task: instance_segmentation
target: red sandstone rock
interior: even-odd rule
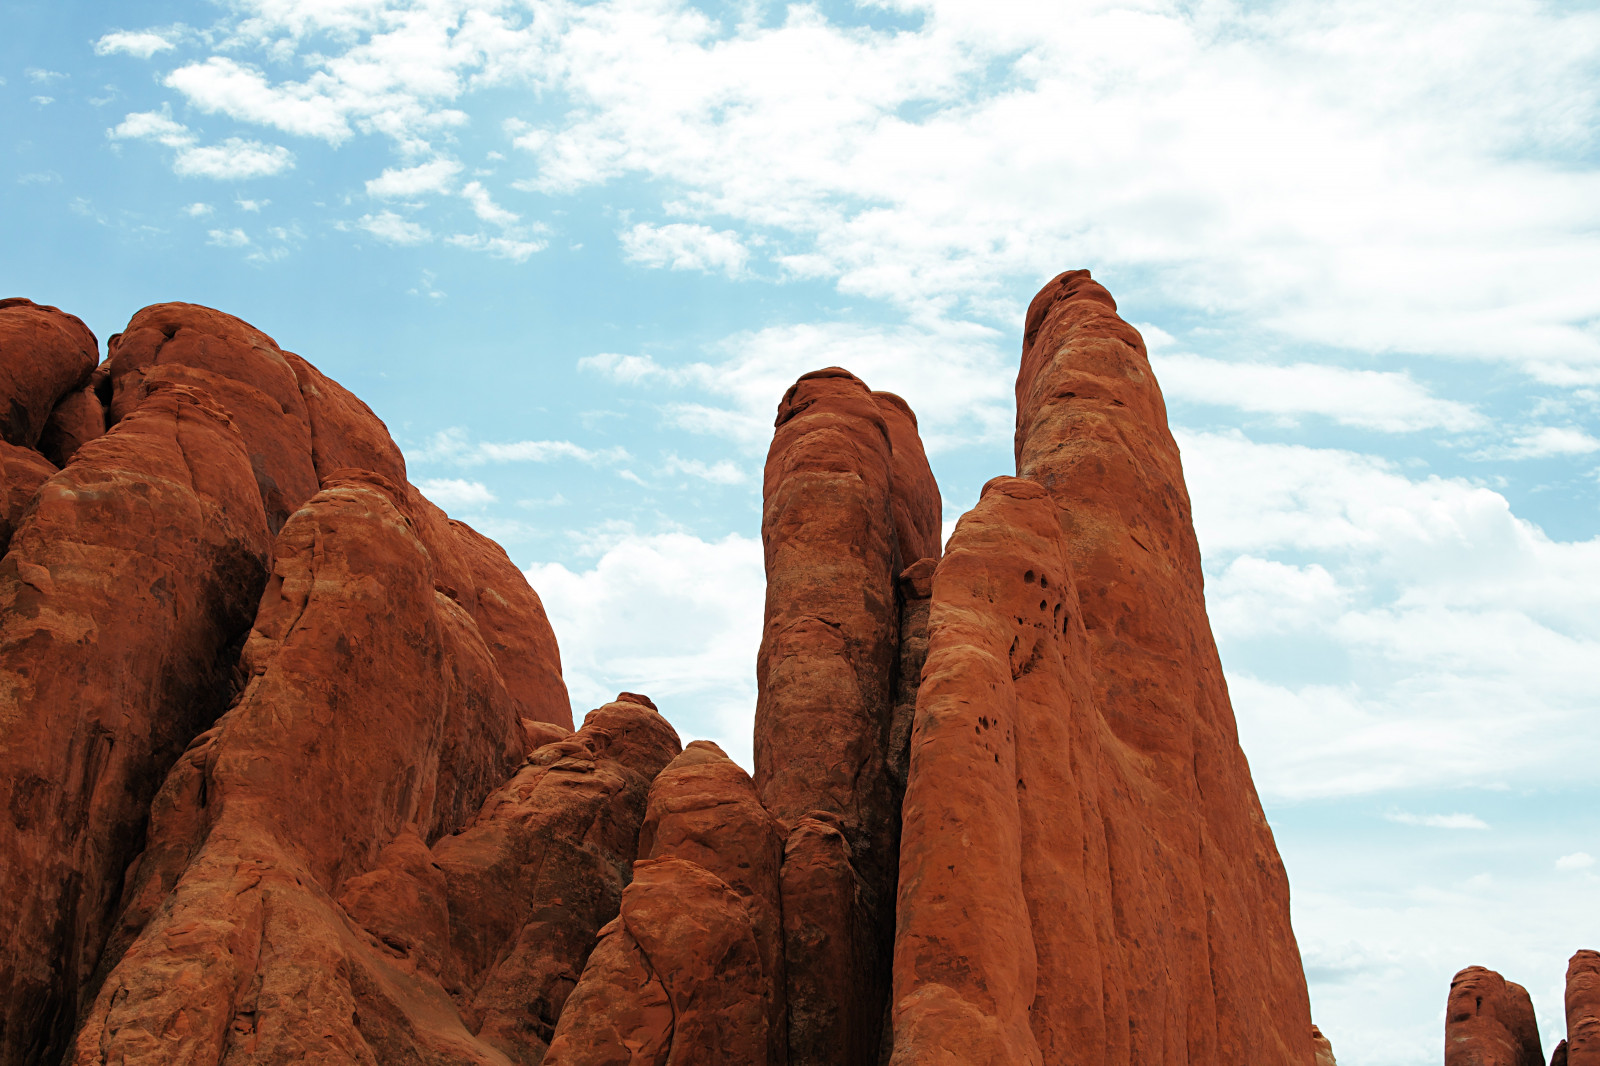
[[[93,386],[87,386],[66,394],[55,407],[45,425],[39,440],[39,450],[57,467],[65,466],[86,442],[102,435],[106,429],[106,412]]]
[[[1027,1064],[1045,1061],[1030,1021],[1042,989],[1036,941],[1059,922],[1097,969],[1094,928],[1085,929],[1084,900],[1061,900],[1059,890],[1084,881],[1084,870],[1064,870],[1061,883],[1025,883],[1025,849],[1065,851],[1056,861],[1082,856],[1082,843],[1050,832],[1080,821],[1078,797],[1049,787],[1022,764],[1023,753],[1033,750],[1066,764],[1070,753],[1065,727],[1087,717],[1081,700],[1074,706],[1071,672],[1063,657],[1062,605],[1071,592],[1053,505],[1044,490],[1032,482],[1002,477],[987,484],[978,506],[961,519],[934,579],[927,662],[922,673],[903,816],[895,964],[893,1060],[896,1066],[943,1061]],[[1104,1024],[1070,1034],[1084,1040],[1084,1062],[1107,1051]],[[1090,986],[1067,993],[1099,1000],[1098,973],[1089,972]],[[1044,813],[1028,809],[1036,801],[1049,805]]]
[[[769,1063],[778,1066],[786,1061],[783,938],[780,875],[784,849],[784,832],[759,801],[752,779],[714,743],[694,740],[652,783],[639,842],[639,857],[651,859],[673,858],[695,863],[730,887],[744,903],[759,952],[766,996],[771,1005]]]
[[[632,881],[624,891],[619,916],[608,925],[568,1003],[544,1061],[547,1066],[591,1066],[658,1063],[668,1066],[718,1066],[734,1063],[756,1065],[769,1060],[770,989],[746,904],[725,882],[694,862],[669,857],[636,862]]]
[[[4,491],[0,503],[0,555],[5,550],[24,513],[41,487],[57,470],[56,466],[34,449],[0,441],[0,490]]]
[[[646,1060],[679,1063],[764,1063],[779,1066],[786,1061],[782,925],[779,876],[784,835],[757,799],[751,778],[712,743],[696,740],[651,784],[633,883],[623,893],[620,917],[607,927],[561,1017],[546,1064],[628,1062],[629,1046],[656,1048]]]
[[[570,732],[573,725],[570,699],[561,674],[559,648],[540,598],[500,546],[460,521],[449,521],[475,587],[471,611],[513,699],[520,705],[522,715],[535,721],[553,724]]]
[[[454,830],[521,758],[525,743],[515,709],[469,614],[436,589],[430,557],[395,504],[404,494],[380,475],[351,473],[334,479],[286,524],[274,547],[274,567],[243,660],[249,683],[236,705],[170,777],[129,901],[144,910],[163,885],[173,886],[106,980],[75,1041],[77,1064],[182,1060],[215,1064],[241,1052],[258,1062],[397,1060],[443,1054],[468,1063],[504,1061],[472,1038],[436,976],[446,964],[443,873],[421,855],[416,826],[431,834]],[[199,773],[203,788],[184,784]]]
[[[98,343],[92,332],[75,316],[20,298],[0,299],[0,439],[15,445],[35,447],[57,403],[67,394],[83,386],[98,362]]]
[[[1544,1059],[1531,1000],[1522,986],[1504,980],[1497,972],[1474,965],[1458,972],[1452,980],[1446,1013],[1445,1066],[1543,1066]]]
[[[922,558],[938,559],[942,549],[942,504],[939,489],[929,466],[918,431],[915,414],[905,400],[892,392],[874,392],[873,397],[883,418],[891,443],[892,513],[902,568],[910,567]]]
[[[828,818],[843,839],[819,847],[810,829],[799,852],[792,841],[787,853],[802,864],[784,877],[790,1059],[798,1065],[854,1066],[874,1058],[887,969],[884,949],[893,880],[893,804],[886,755],[898,647],[897,546],[891,499],[892,446],[880,407],[865,385],[847,372],[834,367],[802,376],[781,401],[764,477],[763,537],[768,581],[765,623],[757,665],[758,696],[754,746],[757,788],[766,807],[794,833],[812,816]]]
[[[53,1061],[70,1031],[79,996],[95,968],[128,861],[135,855],[149,804],[167,768],[190,740],[224,709],[235,684],[233,659],[259,598],[268,544],[265,523],[243,442],[226,413],[200,390],[162,383],[110,433],[89,443],[39,490],[0,567],[0,808],[10,813],[0,857],[0,1015],[5,1030],[0,1062]]]
[[[287,517],[319,489],[318,473],[313,466],[309,414],[292,364],[269,336],[231,315],[194,304],[171,303],[148,306],[136,314],[123,332],[109,339],[107,367],[113,389],[109,415],[113,425],[137,406],[152,381],[169,381],[202,386],[232,417],[246,444],[271,531],[280,529]]]
[[[1552,1053],[1550,1066],[1568,1066],[1568,1061],[1567,1052],[1568,1048],[1567,1041],[1563,1039],[1558,1044]]]
[[[1566,977],[1565,1010],[1567,1031],[1566,1054],[1569,1066],[1600,1066],[1600,954],[1592,950],[1579,950],[1570,959]]]
[[[1315,1051],[1315,1061],[1314,1066],[1337,1066],[1331,1043],[1318,1027],[1313,1025],[1312,1034]]]
[[[1072,271],[1050,282],[1029,306],[1018,380],[1017,473],[1043,486],[1053,498],[1088,642],[1089,696],[1103,725],[1098,742],[1096,795],[1084,808],[1091,852],[1103,847],[1108,879],[1089,912],[1101,922],[1115,914],[1114,940],[1101,938],[1106,1032],[1111,1061],[1141,1063],[1311,1062],[1309,1004],[1289,916],[1287,882],[1243,757],[1205,610],[1200,562],[1176,445],[1139,334],[1117,316],[1111,296],[1084,271]],[[1084,1061],[1065,1046],[1054,1059],[1045,1015],[1059,1009],[1072,1016],[1070,985],[1049,985],[1034,1023],[1046,1061]]]
[[[435,861],[446,874],[454,968],[447,981],[462,1005],[462,1016],[483,1043],[519,1063],[539,1063],[601,927],[616,917],[633,862],[650,782],[680,751],[677,736],[660,714],[635,697],[592,710],[575,735],[540,747],[510,781],[491,795],[469,828],[434,845]]]

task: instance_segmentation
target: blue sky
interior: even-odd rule
[[[760,614],[759,471],[777,398],[797,373],[837,362],[914,404],[953,523],[988,477],[1010,470],[1011,395],[1026,300],[1058,270],[1088,265],[1145,333],[1185,459],[1216,628],[1246,748],[1289,870],[1316,1015],[1345,1066],[1417,1066],[1438,1061],[1448,976],[1467,963],[1495,966],[1533,992],[1550,1046],[1560,1031],[1560,982],[1571,950],[1598,946],[1600,580],[1600,14],[1590,5],[1477,0],[1017,4],[989,0],[695,4],[677,0],[233,0],[127,4],[1,2],[0,289],[73,310],[105,340],[145,303],[181,298],[238,313],[355,390],[385,418],[432,497],[503,542],[547,600],[580,712],[623,688],[650,692],[685,735],[713,737],[746,760]]]

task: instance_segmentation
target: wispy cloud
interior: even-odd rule
[[[407,452],[408,461],[446,463],[462,466],[473,466],[488,463],[524,462],[545,463],[561,460],[571,460],[591,464],[613,464],[627,461],[631,457],[624,447],[590,448],[565,440],[528,440],[508,442],[472,441],[464,429],[457,427],[435,433],[423,446]]]
[[[1422,827],[1452,830],[1489,830],[1490,826],[1475,815],[1462,813],[1421,815],[1407,812],[1388,812],[1383,817],[1387,820],[1401,824]]]

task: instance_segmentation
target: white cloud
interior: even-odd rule
[[[1382,816],[1387,820],[1401,824],[1423,827],[1453,830],[1488,830],[1491,826],[1475,815],[1464,813],[1421,815],[1404,812],[1390,812]]]
[[[272,87],[262,72],[226,57],[214,56],[200,63],[187,65],[170,73],[164,83],[182,93],[192,106],[209,113],[222,113],[238,120],[264,125],[292,134],[319,138],[338,145],[353,133],[335,97],[323,90],[328,87],[316,78],[309,84]]]
[[[695,270],[724,273],[735,278],[744,272],[750,254],[737,233],[731,230],[717,231],[705,225],[678,223],[655,226],[640,222],[619,235],[624,254],[628,261],[651,267],[669,267],[675,270]]]
[[[225,180],[240,180],[274,175],[294,166],[294,155],[284,147],[231,137],[216,145],[198,146],[196,135],[184,125],[176,122],[165,109],[161,111],[131,113],[107,134],[113,140],[149,140],[177,150],[173,165],[174,173],[180,176],[197,176]]]
[[[175,159],[173,168],[176,175],[205,177],[220,180],[241,180],[274,175],[294,167],[294,155],[284,147],[231,137],[216,145],[181,148]]]
[[[377,214],[365,214],[354,224],[359,228],[390,244],[405,246],[421,244],[431,240],[433,236],[426,227],[419,223],[413,222],[391,211],[386,210]]]
[[[566,440],[529,440],[510,442],[472,442],[464,429],[455,427],[433,434],[422,448],[407,451],[408,462],[440,462],[463,466],[480,465],[487,462],[549,462],[566,459],[592,464],[621,463],[629,458],[628,452],[620,446],[598,449],[585,447]]]
[[[210,230],[208,236],[208,243],[220,247],[237,248],[251,245],[251,239],[242,229],[234,228],[229,230],[217,229]]]
[[[1516,516],[1500,494],[1461,480],[1407,477],[1383,459],[1330,449],[1255,443],[1241,434],[1178,433],[1208,577],[1207,594],[1242,736],[1263,795],[1276,799],[1358,794],[1421,786],[1572,782],[1577,772],[1547,740],[1555,732],[1570,745],[1600,745],[1600,726],[1592,715],[1593,662],[1600,661],[1600,540],[1561,542]]]
[[[878,329],[853,324],[828,322],[780,326],[732,335],[712,347],[713,360],[670,365],[648,356],[605,353],[580,359],[580,368],[604,374],[624,384],[702,391],[715,405],[688,398],[663,403],[670,421],[684,429],[732,438],[750,449],[764,448],[771,435],[772,418],[783,392],[803,373],[833,365],[847,368],[873,389],[901,394],[917,414],[922,438],[930,454],[977,441],[1009,440],[1014,423],[1013,371],[997,350],[992,332],[969,324],[936,323],[937,329],[898,328]]]
[[[480,220],[503,227],[512,225],[520,220],[520,216],[496,204],[487,189],[479,182],[473,181],[464,186],[461,193],[462,197],[467,200]]]
[[[521,263],[548,246],[548,241],[541,239],[526,239],[504,236],[490,236],[482,234],[459,234],[447,238],[447,243],[470,250],[485,252],[495,257]]]
[[[1541,427],[1515,437],[1508,446],[1497,449],[1488,449],[1483,456],[1513,459],[1531,459],[1590,454],[1600,450],[1600,440],[1577,427]]]
[[[1556,868],[1560,870],[1576,870],[1587,869],[1595,865],[1595,859],[1589,854],[1581,851],[1559,857],[1555,862]]]
[[[30,97],[30,101],[42,107],[47,106],[55,102],[55,98],[47,95],[36,95]]]
[[[737,273],[747,268],[749,233],[768,234],[781,267],[916,314],[1012,322],[1029,285],[1065,264],[1092,262],[1124,295],[1141,278],[1148,297],[1256,326],[1279,339],[1371,353],[1403,352],[1502,361],[1552,382],[1600,381],[1600,294],[1587,282],[1600,268],[1600,173],[1581,151],[1600,116],[1595,80],[1600,12],[1473,0],[1447,7],[1291,0],[1265,8],[1153,4],[1070,5],[1046,20],[1024,5],[908,0],[913,29],[873,30],[831,22],[815,7],[791,6],[780,23],[717,22],[680,0],[518,7],[491,0],[419,5],[399,0],[240,0],[216,55],[174,69],[167,81],[197,108],[337,145],[358,132],[388,137],[407,155],[427,155],[463,124],[472,94],[513,84],[560,102],[558,121],[504,125],[534,163],[525,187],[560,193],[634,174],[659,193],[661,212],[728,218],[731,229],[681,223],[625,230],[624,250],[644,263]],[[1464,410],[1435,399],[1425,415],[1394,411],[1410,383],[1385,376],[1377,421],[1459,423]],[[253,50],[275,63],[299,57],[311,70],[302,81],[278,81],[241,58]]]
[[[214,208],[209,204],[201,202],[195,202],[190,204],[184,209],[184,213],[193,218],[199,218],[206,217],[214,213]]]
[[[42,68],[27,68],[26,73],[30,80],[38,84],[48,85],[53,82],[67,79],[69,75],[65,73]]]
[[[1279,365],[1231,362],[1184,353],[1152,354],[1152,363],[1167,399],[1229,407],[1288,418],[1309,415],[1323,416],[1345,425],[1387,432],[1407,432],[1428,429],[1465,430],[1485,425],[1485,418],[1470,406],[1434,396],[1405,372],[1381,372],[1310,363]]]
[[[118,53],[131,55],[143,59],[149,59],[158,52],[174,49],[175,45],[165,36],[153,31],[115,31],[104,35],[96,41],[94,48],[95,54],[103,56]]]
[[[757,539],[731,535],[710,542],[680,531],[649,535],[626,530],[594,537],[598,557],[591,569],[575,571],[556,563],[535,565],[525,573],[546,606],[559,643],[565,676],[577,715],[614,697],[619,690],[649,694],[685,740],[700,737],[714,740],[747,769],[751,767],[751,731],[755,700],[754,664],[760,639],[765,580],[761,546]]]
[[[238,199],[235,204],[242,210],[253,213],[258,213],[265,207],[271,204],[271,200]]]
[[[458,508],[479,507],[496,502],[496,497],[482,482],[449,478],[423,479],[417,483],[418,489],[433,502],[448,511]]]
[[[662,469],[665,474],[682,474],[717,484],[728,485],[743,484],[747,479],[746,471],[730,460],[721,460],[709,464],[702,460],[684,459],[675,454],[670,454]]]
[[[370,196],[385,199],[408,199],[431,193],[443,193],[448,191],[456,174],[463,168],[456,160],[440,158],[406,168],[386,168],[380,176],[365,183],[366,192]]]
[[[169,113],[164,110],[159,112],[139,112],[127,114],[122,122],[107,132],[112,139],[136,139],[153,140],[168,147],[181,148],[194,144],[195,138],[188,128],[172,119]]]

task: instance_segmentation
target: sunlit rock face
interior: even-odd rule
[[[761,515],[768,588],[758,660],[753,774],[704,740],[685,745],[649,697],[624,692],[573,727],[555,638],[537,595],[499,547],[423,499],[382,423],[356,398],[253,326],[210,308],[168,303],[140,311],[98,364],[95,338],[69,315],[23,301],[0,301],[0,389],[8,394],[0,500],[0,799],[0,1063],[149,1063],[814,1064],[1023,1063],[1116,1066],[1332,1063],[1311,1022],[1282,867],[1249,778],[1203,606],[1199,562],[1179,460],[1141,341],[1104,289],[1079,270],[1054,279],[1029,308],[1019,380],[1016,476],[996,477],[942,545],[942,502],[909,405],[835,366],[803,375],[779,401]]]
[[[1446,1011],[1445,1066],[1541,1066],[1544,1062],[1535,1015],[1530,997],[1522,986],[1505,980],[1498,972],[1473,965],[1457,973],[1452,981]]]

